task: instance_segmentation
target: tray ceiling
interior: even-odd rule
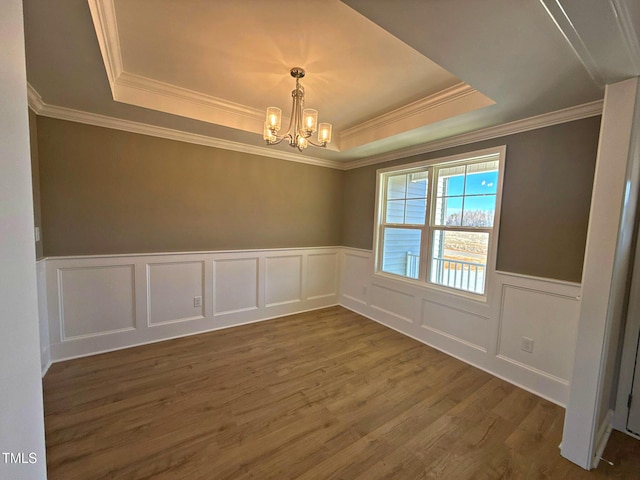
[[[308,73],[302,82],[306,90],[307,107],[319,109],[321,121],[333,122],[336,141],[329,148],[344,150],[392,136],[492,104],[491,100],[349,7],[337,0],[279,0],[276,9],[271,1],[247,0],[240,2],[213,2],[206,0],[89,0],[91,13],[114,100],[262,135],[266,106],[280,106],[286,113],[290,108],[290,93],[295,83],[289,74],[290,68],[301,65]]]
[[[270,0],[64,0],[24,0],[27,73],[31,107],[41,115],[319,165],[346,168],[406,156],[503,134],[598,114],[605,85],[640,74],[640,11],[637,0],[428,0]],[[306,68],[307,105],[319,110],[320,120],[334,123],[333,149],[308,148],[302,154],[284,144],[266,147],[261,136],[265,107],[274,105],[288,115],[294,83],[288,72],[293,65]]]

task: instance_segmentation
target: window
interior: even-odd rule
[[[377,271],[484,296],[489,265],[495,261],[495,248],[500,200],[500,181],[505,148],[500,148],[416,164],[398,168],[379,170],[378,177],[377,265]]]

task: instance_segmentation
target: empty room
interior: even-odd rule
[[[640,254],[636,256],[640,208],[640,3],[635,0],[374,0],[179,1],[175,0],[7,0],[0,6],[2,121],[0,343],[0,479],[25,479],[357,479],[640,478]]]

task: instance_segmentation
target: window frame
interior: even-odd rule
[[[506,145],[504,145],[455,155],[431,159],[379,169],[376,173],[376,208],[374,222],[374,274],[380,276],[428,288],[428,289],[484,302],[489,298],[492,282],[495,275],[505,163]],[[466,165],[483,161],[498,160],[498,174],[494,223],[492,228],[435,225],[434,219],[437,196],[436,170],[457,165]],[[485,269],[484,290],[482,294],[431,282],[432,257],[431,250],[435,231],[469,231],[489,234],[487,260]],[[427,208],[424,225],[414,224],[395,224],[386,222],[387,188],[385,187],[389,176],[428,171]],[[389,228],[401,228],[421,231],[420,261],[418,273],[418,278],[383,271],[384,231]]]

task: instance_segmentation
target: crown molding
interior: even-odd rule
[[[238,129],[263,135],[264,112],[260,110],[235,103],[184,88],[179,87],[124,71],[117,21],[117,16],[114,0],[89,0],[90,10],[113,99],[117,101],[198,120]]]
[[[129,104],[203,121],[262,135],[264,126],[264,111],[184,88],[127,72],[122,72],[112,85],[112,93],[114,100]]]
[[[603,101],[600,100],[492,127],[482,129],[362,159],[347,161],[330,160],[296,154],[259,146],[248,145],[207,136],[97,114],[46,104],[38,93],[31,85],[27,84],[28,99],[29,107],[38,115],[119,130],[234,151],[340,170],[348,170],[468,144],[519,133],[600,115],[603,107]]]
[[[457,135],[450,137],[403,149],[362,159],[349,161],[344,164],[344,169],[348,170],[408,157],[491,139],[524,132],[545,127],[600,115],[603,107],[603,100],[596,101],[520,120]]]
[[[39,114],[45,109],[45,104],[42,99],[38,92],[27,82],[27,89],[28,105],[34,113]]]
[[[342,151],[393,135],[417,128],[483,107],[495,104],[495,102],[464,82],[459,83],[436,93],[344,130],[339,133],[339,143]]]
[[[29,83],[27,86],[29,107],[38,115],[47,117],[140,134],[200,145],[267,157],[317,166],[342,170],[344,166],[343,162],[302,155],[295,153],[285,152],[271,148],[245,144],[153,125],[96,114],[58,106],[49,105],[43,102],[41,96]]]
[[[118,79],[118,86],[128,87],[151,93],[171,97],[179,98],[195,104],[200,104],[223,111],[226,114],[238,114],[264,122],[264,111],[191,90],[127,72],[123,72]],[[262,128],[257,133],[263,134]]]
[[[359,133],[364,130],[386,126],[390,124],[419,114],[447,103],[467,96],[477,91],[464,82],[462,82],[453,86],[429,96],[421,99],[369,120],[344,130],[341,132],[341,136],[347,136]]]
[[[100,49],[103,59],[108,79],[112,92],[114,91],[114,84],[123,72],[123,64],[118,33],[115,7],[114,0],[89,0],[89,7]]]

